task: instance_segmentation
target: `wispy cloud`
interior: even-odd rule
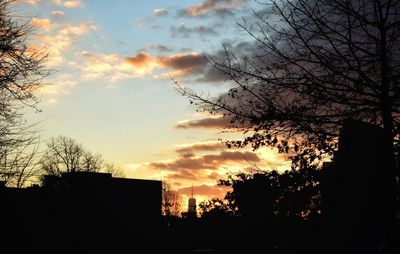
[[[63,11],[57,10],[56,11],[52,11],[51,14],[52,17],[57,18],[65,17],[65,13]]]
[[[69,48],[78,40],[84,35],[91,31],[97,30],[96,26],[93,22],[89,22],[76,25],[68,24],[52,24],[46,20],[37,20],[35,24],[47,32],[40,34],[37,36],[39,47],[46,49],[49,54],[49,64],[52,66],[57,66],[66,61],[64,55]]]
[[[139,52],[148,51],[155,51],[159,53],[165,53],[172,52],[173,50],[172,48],[166,45],[161,44],[157,44],[152,43],[148,44],[147,44],[145,48],[141,50],[139,50]]]
[[[215,116],[212,116],[208,117],[199,119],[183,120],[178,122],[175,126],[175,128],[180,129],[198,128],[202,128],[219,129],[228,128],[230,124],[230,120],[221,116],[213,117]]]
[[[167,9],[163,8],[161,8],[153,10],[153,14],[156,16],[161,16],[159,17],[163,16],[167,16],[169,13]]]
[[[80,0],[55,0],[51,1],[56,5],[61,6],[68,8],[79,8],[84,6],[83,2]]]
[[[67,8],[79,8],[84,7],[84,4],[82,0],[50,0],[52,1],[46,0],[17,0],[17,2],[22,3],[24,3],[32,5],[36,5],[36,4],[44,2],[59,6]]]
[[[49,19],[41,19],[34,17],[31,21],[31,25],[38,28],[48,32],[49,31],[53,28],[53,24],[51,24]]]
[[[204,152],[204,151],[208,152],[213,151],[221,151],[226,150],[226,146],[222,143],[218,141],[216,142],[215,141],[211,142],[196,143],[190,144],[184,144],[176,146],[176,150],[175,151],[180,154],[195,154],[199,152]]]
[[[217,154],[208,154],[197,156],[185,154],[181,155],[175,159],[169,160],[151,162],[149,165],[152,168],[156,169],[169,171],[171,173],[170,178],[178,178],[192,180],[201,179],[206,177],[210,170],[212,171],[216,171],[222,167],[237,163],[245,163],[247,162],[256,163],[261,161],[260,157],[255,153],[247,151],[224,151]]]
[[[32,5],[34,5],[38,4],[41,0],[16,0],[17,3],[24,3]]]
[[[213,28],[202,25],[198,25],[194,27],[191,28],[186,26],[182,24],[183,25],[177,26],[171,26],[170,30],[172,38],[173,37],[180,37],[189,38],[193,35],[208,36],[214,36],[218,35],[217,31]]]
[[[156,8],[158,9],[154,9],[151,15],[149,15],[142,17],[137,20],[136,21],[136,25],[139,27],[149,27],[154,29],[160,27],[160,25],[158,25],[154,24],[157,19],[168,16],[169,14],[169,10],[165,8]]]
[[[219,14],[223,15],[230,14],[232,10],[237,9],[242,7],[246,5],[247,0],[203,0],[201,4],[188,7],[180,11],[182,16],[199,17],[204,16],[210,14]]]
[[[61,75],[56,75],[49,80],[47,80],[45,84],[37,91],[37,94],[42,97],[44,102],[48,104],[54,104],[58,102],[59,102],[60,97],[64,95],[69,95],[72,90],[76,87],[78,83],[75,77],[71,74],[59,74]]]

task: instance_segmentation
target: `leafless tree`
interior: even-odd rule
[[[181,202],[182,202],[180,194],[175,190],[173,190],[170,183],[163,181],[162,186],[162,214],[167,217],[172,216],[179,216],[181,211]]]
[[[175,81],[177,89],[199,107],[214,114],[222,114],[231,120],[231,126],[241,129],[247,134],[243,140],[228,142],[228,146],[232,145],[240,147],[250,145],[255,149],[265,145],[274,145],[284,152],[300,150],[306,147],[311,159],[320,158],[318,151],[332,152],[335,148],[335,140],[344,121],[348,119],[363,121],[381,127],[384,133],[382,149],[388,157],[382,163],[383,174],[392,180],[386,187],[391,194],[385,197],[394,208],[396,201],[395,186],[400,174],[395,165],[394,141],[399,138],[400,120],[400,1],[384,0],[269,0],[260,2],[265,6],[261,12],[254,12],[254,21],[245,20],[239,25],[250,37],[254,44],[246,49],[241,48],[242,54],[237,54],[238,47],[227,45],[221,54],[207,57],[212,65],[226,76],[233,86],[225,93],[212,98],[185,88]]]
[[[37,102],[34,92],[41,86],[41,80],[49,74],[49,70],[45,67],[47,55],[43,50],[34,47],[28,42],[33,32],[33,28],[30,24],[30,20],[15,13],[11,10],[13,0],[0,0],[0,165],[0,178],[8,184],[20,187],[30,178],[35,175],[36,169],[34,155],[37,150],[37,136],[34,129],[23,119],[21,111],[26,105],[34,107]]]
[[[38,165],[38,160],[37,158],[40,142],[39,138],[36,133],[29,130],[30,136],[26,136],[29,134],[22,133],[24,134],[18,133],[24,136],[23,138],[19,139],[17,143],[11,144],[1,148],[0,165],[0,180],[4,182],[6,185],[15,187],[20,188],[24,186],[28,183],[33,183],[37,181],[40,174],[40,168]]]
[[[98,172],[101,170],[102,162],[103,161],[100,155],[94,154],[86,150],[83,146],[73,139],[64,136],[60,136],[52,139],[47,143],[47,148],[45,151],[41,160],[41,167],[44,172],[49,175],[59,175],[63,173],[82,171],[89,172]]]
[[[116,165],[112,163],[107,162],[105,163],[104,163],[102,168],[102,172],[109,173],[111,173],[113,177],[118,177],[122,178],[126,177],[125,173],[124,173],[123,169]]]
[[[59,136],[51,139],[47,144],[47,148],[43,153],[43,155],[40,161],[40,167],[42,174],[59,176],[63,173],[78,172],[99,172],[110,173],[115,177],[125,177],[124,171],[121,168],[114,164],[104,160],[101,154],[95,154],[88,150],[81,144],[71,138],[63,136]]]
[[[308,139],[324,140],[337,136],[339,127],[344,119],[355,119],[381,126],[385,131],[389,147],[393,139],[398,133],[400,118],[399,76],[400,72],[400,2],[388,0],[307,0],[264,1],[264,11],[254,13],[256,21],[250,24],[245,21],[240,25],[251,37],[255,43],[246,55],[239,56],[230,48],[226,46],[223,56],[209,57],[210,62],[232,82],[233,86],[228,92],[215,98],[207,97],[177,85],[178,90],[202,108],[211,112],[225,114],[235,124],[250,134],[246,139],[234,144],[240,146],[250,144],[256,148],[263,145],[274,143],[276,137],[286,140],[297,135],[306,135]]]

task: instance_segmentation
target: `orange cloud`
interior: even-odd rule
[[[62,6],[68,8],[77,8],[85,6],[81,0],[52,0],[51,3],[58,6]],[[39,2],[43,2],[43,0],[17,0],[17,2],[24,3],[32,5],[35,5],[39,3]]]
[[[187,8],[182,11],[182,14],[188,16],[203,16],[208,14],[212,12],[221,13],[225,13],[229,12],[229,10],[238,8],[244,6],[247,1],[248,0],[227,0],[223,1],[219,0],[203,0],[203,2],[199,5],[191,6]]]
[[[36,5],[37,3],[41,1],[42,0],[18,0],[15,2],[20,3],[24,3],[32,5]]]
[[[37,27],[46,31],[50,31],[53,27],[49,19],[43,19],[35,18],[36,17],[32,18],[31,23],[33,26]]]
[[[176,75],[182,76],[186,76],[201,73],[205,66],[206,62],[202,55],[196,52],[184,54],[174,54],[167,56],[154,56],[142,51],[129,57],[124,57],[113,54],[106,54],[90,52],[86,52],[83,54],[81,53],[77,55],[83,63],[75,65],[79,68],[83,70],[83,76],[87,78],[106,78],[112,82],[114,82],[122,79],[133,78],[149,75],[153,75],[154,78],[158,78],[170,75],[176,77]],[[112,56],[111,58],[107,56]]]
[[[212,197],[223,198],[227,192],[230,188],[222,186],[212,185],[200,184],[202,185],[193,186],[193,193],[194,195],[198,195]],[[187,196],[191,196],[192,191],[192,187],[190,186],[188,187],[183,187],[178,189],[179,193]]]
[[[257,172],[261,169],[266,170],[274,170],[282,171],[290,169],[291,164],[285,155],[278,153],[276,149],[266,148],[262,148],[254,152],[250,150],[252,148],[244,149],[229,149],[219,142],[214,141],[201,143],[185,144],[174,146],[175,155],[171,155],[172,159],[155,161],[143,163],[127,165],[127,172],[133,177],[145,175],[151,179],[162,179],[183,187],[193,185],[197,186],[206,185],[211,186],[215,185],[217,179],[225,179],[227,174],[233,174],[241,172],[248,173],[252,173]],[[195,191],[196,195],[205,194],[208,198],[216,196],[216,193],[223,193],[210,187],[209,190],[203,190]],[[187,194],[187,189],[183,189],[183,195]]]
[[[188,144],[177,146],[177,148],[175,151],[180,154],[192,154],[196,153],[200,151],[219,151],[224,150],[227,148],[223,143],[219,142],[207,142],[205,143],[200,143]]]
[[[182,156],[170,161],[163,161],[153,162],[149,164],[151,167],[166,170],[176,171],[185,170],[218,169],[220,165],[232,162],[247,162],[245,161],[254,162],[259,162],[260,160],[257,154],[247,151],[242,152],[240,151],[236,151],[232,152],[228,151],[224,151],[218,154],[210,154],[198,156]]]
[[[38,46],[46,49],[49,54],[49,66],[55,66],[59,65],[64,62],[64,55],[71,46],[76,43],[76,41],[89,32],[98,29],[94,23],[90,22],[85,23],[77,25],[65,24],[52,24],[46,21],[40,20],[35,20],[36,24],[48,27],[52,29],[45,33],[37,35]]]
[[[168,56],[161,56],[155,57],[148,54],[144,52],[141,52],[133,56],[125,58],[125,63],[131,65],[137,72],[145,74],[150,74],[156,69],[170,69],[174,70],[179,71],[181,76],[185,76],[190,74],[202,72],[201,71],[206,63],[206,62],[203,56],[196,52],[184,54],[175,54]]]
[[[175,128],[179,129],[200,128],[204,128],[219,129],[228,128],[230,124],[230,120],[225,117],[219,116],[217,117],[210,117],[192,120],[187,120],[179,121],[175,126]]]

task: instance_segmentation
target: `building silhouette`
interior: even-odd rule
[[[10,218],[3,227],[8,233],[4,240],[12,246],[18,246],[32,253],[111,253],[115,252],[120,253],[130,252],[141,249],[146,250],[156,247],[161,228],[161,182],[145,180],[118,178],[114,178],[108,173],[75,172],[62,174],[61,176],[46,176],[43,181],[43,186],[19,189],[13,188],[0,188],[0,200],[2,200],[1,218]],[[14,250],[7,253],[18,253]]]
[[[193,185],[192,184],[191,196],[188,200],[188,208],[187,212],[183,212],[182,215],[183,218],[197,218],[197,206],[196,199],[194,197]]]
[[[193,215],[197,216],[197,213],[196,200],[193,195],[193,186],[192,184],[191,196],[188,200],[188,213],[191,214],[195,214]]]
[[[395,185],[390,162],[390,153],[385,146],[383,129],[363,122],[349,120],[344,123],[340,133],[338,150],[331,163],[326,163],[323,170],[324,174],[322,182],[322,213],[329,233],[327,237],[333,241],[332,245],[337,247],[337,253],[347,253],[351,250],[358,251],[357,253],[374,253],[373,249],[380,245],[381,238],[392,218],[392,201],[393,189]]]

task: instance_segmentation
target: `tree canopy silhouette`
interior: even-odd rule
[[[275,171],[254,174],[252,175],[242,173],[230,176],[226,179],[219,180],[219,185],[229,186],[233,189],[227,193],[225,197],[227,207],[237,215],[248,217],[266,217],[274,215],[287,216],[293,216],[305,218],[316,215],[320,212],[320,197],[321,199],[320,188],[321,172],[313,167],[309,167],[296,170],[286,171],[282,173]],[[215,208],[225,207],[216,202]],[[211,210],[209,207],[206,211]]]
[[[287,139],[302,135],[301,139],[297,138],[297,142],[304,145],[319,144],[313,147],[331,149],[332,140],[337,136],[342,121],[349,118],[368,122],[384,128],[389,149],[393,152],[392,139],[398,134],[400,103],[399,90],[400,60],[400,2],[387,0],[365,0],[278,1],[261,1],[265,5],[263,11],[254,13],[256,21],[252,23],[243,22],[240,26],[248,33],[255,42],[252,49],[242,56],[238,55],[229,47],[225,47],[223,55],[208,58],[215,68],[224,73],[233,86],[227,93],[214,97],[208,97],[181,86],[176,82],[178,90],[201,108],[231,118],[233,126],[243,128],[249,135],[243,140],[230,143],[239,147],[250,144],[255,148],[265,145],[288,145]],[[329,145],[324,148],[321,144]],[[283,143],[277,142],[280,138]]]

